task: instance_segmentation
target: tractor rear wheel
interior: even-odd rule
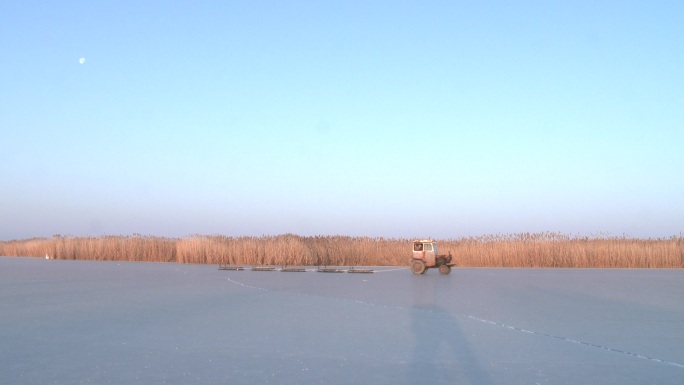
[[[425,264],[423,261],[419,260],[414,260],[411,265],[411,269],[414,274],[422,274],[425,272],[426,268]]]
[[[447,265],[440,265],[439,268],[439,272],[444,275],[449,274],[451,270],[451,267]]]

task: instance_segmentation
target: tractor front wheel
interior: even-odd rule
[[[425,264],[423,261],[419,260],[414,260],[411,265],[411,269],[414,274],[422,274],[425,272],[426,268]]]
[[[439,268],[439,272],[444,275],[449,274],[451,270],[451,267],[447,265],[440,265]]]

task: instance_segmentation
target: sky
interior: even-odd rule
[[[259,236],[280,234],[442,238],[547,231],[578,235],[667,237],[684,233],[684,3],[680,1],[182,1],[26,1],[0,2],[0,240],[53,236],[143,235],[177,237],[193,235]]]

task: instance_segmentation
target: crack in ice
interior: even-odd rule
[[[532,331],[488,320],[475,317],[469,315],[468,317],[474,320],[493,325],[517,331],[556,339],[568,342],[614,352],[634,357],[670,365],[675,366],[680,368],[684,368],[684,365],[674,362],[666,360],[631,352],[613,348],[592,343],[554,335],[540,332]]]
[[[243,287],[248,288],[254,289],[262,291],[269,291],[268,289],[254,286],[249,285],[227,278],[228,281],[232,283]]]
[[[474,320],[488,324],[520,332],[552,338],[567,342],[596,348],[638,358],[682,368],[684,368],[684,364],[674,362],[627,351],[604,346],[592,343],[535,331],[529,330],[484,319],[468,315],[467,317]],[[431,312],[429,309],[411,308],[399,305],[381,305],[369,302],[358,300],[350,300],[353,302],[369,306],[400,309],[403,310],[419,310]],[[248,285],[244,283],[227,278],[232,283],[244,287],[267,292],[272,290],[260,287]],[[392,269],[396,271],[401,269]]]

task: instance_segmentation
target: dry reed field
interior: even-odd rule
[[[411,256],[411,239],[403,239],[336,236],[317,236],[309,237],[287,234],[276,236],[246,237],[205,236],[198,235],[180,239],[134,235],[130,236],[79,237],[59,236],[0,242],[0,256],[26,256],[73,260],[91,260],[165,262],[209,264],[227,263],[244,265],[339,266],[406,266]],[[684,268],[684,235],[655,239],[636,239],[625,237],[576,237],[555,233],[499,235],[437,240],[441,254],[452,252],[459,267],[557,267],[582,268]]]

